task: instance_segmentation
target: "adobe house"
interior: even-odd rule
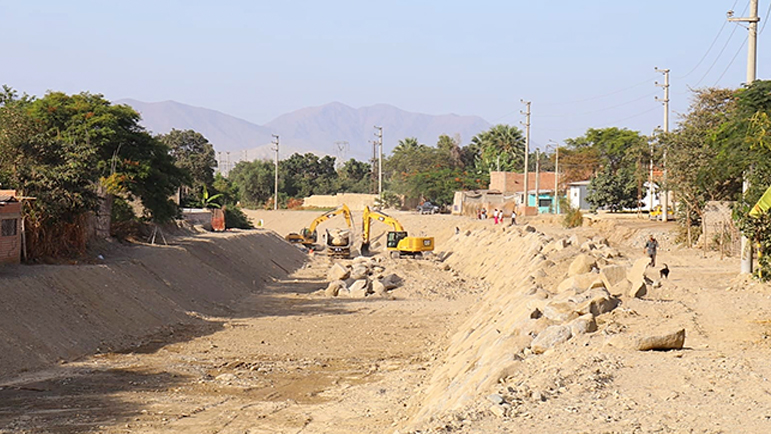
[[[16,264],[20,263],[22,246],[21,213],[21,201],[17,199],[15,190],[0,190],[0,263],[9,263]]]

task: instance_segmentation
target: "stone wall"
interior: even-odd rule
[[[345,203],[351,210],[363,210],[365,206],[373,207],[378,196],[374,194],[339,193],[334,195],[313,195],[304,199],[303,207],[308,208],[336,208]]]

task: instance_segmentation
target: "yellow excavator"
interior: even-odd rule
[[[286,235],[285,239],[291,243],[300,243],[309,248],[313,247],[318,240],[317,227],[319,224],[342,213],[345,218],[348,228],[352,230],[353,226],[351,212],[347,205],[343,204],[342,206],[334,210],[325,213],[313,220],[309,227],[302,229],[300,233],[291,233]]]
[[[402,256],[417,257],[422,256],[423,252],[434,251],[434,237],[410,237],[401,224],[394,218],[380,211],[371,210],[366,205],[363,212],[363,221],[362,232],[363,240],[361,248],[361,253],[366,255],[369,251],[370,243],[370,228],[372,220],[376,220],[391,226],[394,230],[387,232],[386,247],[392,257],[404,257]]]

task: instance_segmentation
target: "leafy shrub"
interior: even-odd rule
[[[233,206],[224,207],[225,216],[226,228],[251,229],[254,227],[247,217],[239,207]]]
[[[304,200],[302,199],[293,198],[289,198],[286,203],[286,207],[289,209],[298,209],[302,207]]]
[[[397,209],[402,207],[402,198],[398,194],[388,191],[382,191],[381,197],[377,198],[375,202],[378,207],[385,208],[393,208]]]

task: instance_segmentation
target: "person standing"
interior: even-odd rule
[[[494,223],[496,226],[498,223],[499,214],[498,209],[494,209],[493,213],[493,217]]]
[[[649,238],[645,246],[645,251],[647,255],[650,259],[650,263],[648,264],[652,267],[655,267],[655,261],[657,252],[658,244],[657,240],[651,234]]]
[[[516,216],[517,218],[516,210],[512,210],[511,219],[511,226],[516,225]]]

